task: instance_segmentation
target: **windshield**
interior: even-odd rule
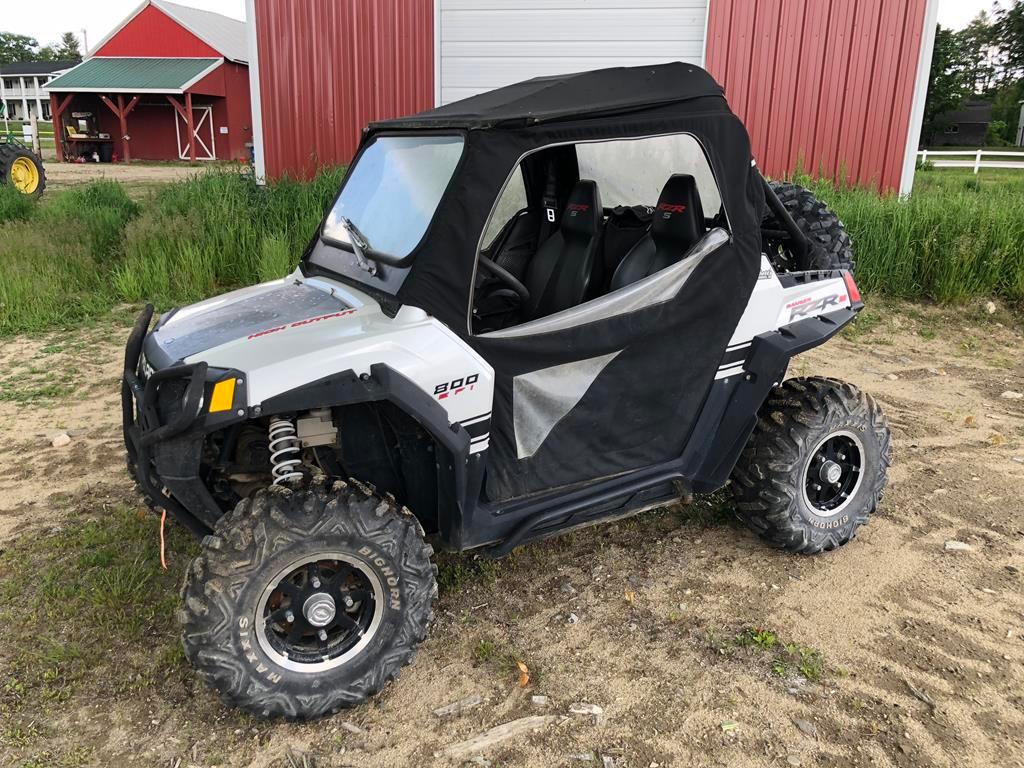
[[[376,139],[362,152],[345,183],[341,193],[325,221],[322,231],[323,238],[351,247],[354,239],[358,251],[364,252],[369,259],[378,256],[399,260],[408,256],[422,239],[461,156],[464,142],[461,136],[383,136]]]

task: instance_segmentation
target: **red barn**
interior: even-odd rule
[[[647,0],[640,4],[622,0],[353,0],[248,0],[252,71],[257,174],[310,176],[320,164],[348,162],[366,122],[422,110],[530,77],[616,66],[632,66],[678,60],[704,65],[723,85],[732,108],[746,121],[760,166],[771,176],[800,168],[884,190],[909,191],[928,79],[938,0]],[[313,119],[296,122],[294,114],[313,114]]]
[[[100,42],[83,62],[48,84],[59,159],[233,160],[249,158],[252,138],[246,23],[218,14],[158,0],[147,0]]]

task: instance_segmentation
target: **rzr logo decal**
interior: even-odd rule
[[[436,385],[433,393],[439,401],[452,396],[458,395],[465,391],[471,391],[475,388],[475,384],[478,380],[480,374],[473,374]]]
[[[247,341],[289,329],[316,323],[326,320],[347,316],[355,313],[357,309],[349,309],[342,311],[297,321],[284,325],[260,331],[247,336]]]
[[[848,299],[846,294],[834,294],[816,300],[812,297],[808,297],[786,305],[786,308],[790,310],[789,320],[792,321],[797,318],[802,318],[812,316],[822,313],[827,307],[833,306],[837,307]]]
[[[575,211],[584,212],[590,209],[590,205],[588,204],[572,203],[567,206],[570,211]]]
[[[657,209],[668,213],[683,213],[687,209],[687,205],[666,203],[660,203],[657,207]]]

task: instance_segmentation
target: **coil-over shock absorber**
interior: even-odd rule
[[[301,447],[294,424],[288,419],[276,417],[271,420],[268,432],[270,457],[274,485],[280,484],[286,481],[303,478],[303,474],[295,469],[302,463],[300,455]]]

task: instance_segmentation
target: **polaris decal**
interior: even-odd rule
[[[681,204],[661,203],[657,205],[657,210],[665,212],[669,214],[676,213],[684,213],[688,206]]]
[[[342,311],[296,321],[288,324],[256,332],[247,336],[247,341],[289,329],[317,323],[326,320],[347,316],[355,313],[357,309],[348,309]]]
[[[804,298],[786,305],[786,309],[790,309],[789,321],[791,322],[796,319],[812,316],[823,313],[826,308],[833,306],[839,308],[841,304],[847,301],[847,295],[844,293],[837,293],[818,299],[811,297]]]
[[[479,378],[479,374],[472,374],[446,382],[443,382],[435,386],[433,393],[438,400],[442,400],[452,396],[458,395],[465,391],[471,391],[475,389],[475,385]]]

